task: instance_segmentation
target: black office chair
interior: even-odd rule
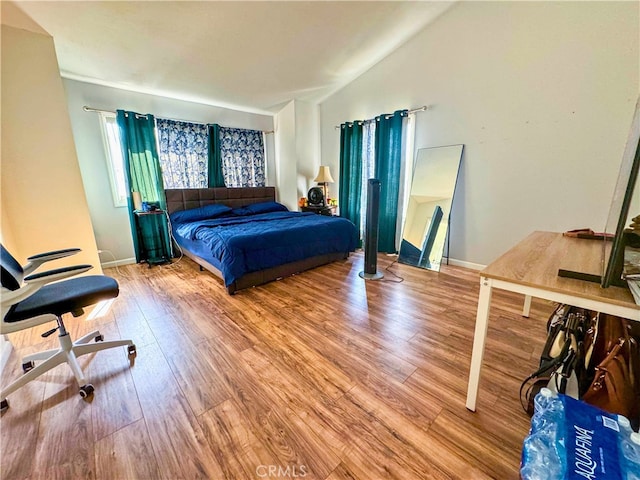
[[[120,346],[127,346],[129,358],[132,365],[136,354],[136,348],[131,340],[124,340],[104,342],[103,337],[98,330],[92,332],[73,342],[64,326],[62,315],[70,313],[75,317],[83,314],[83,308],[104,300],[115,298],[119,293],[118,283],[113,278],[103,275],[84,276],[67,280],[63,279],[88,271],[93,266],[85,265],[65,267],[39,273],[32,273],[44,263],[78,253],[81,249],[68,249],[49,252],[29,257],[28,264],[23,267],[16,260],[1,244],[1,282],[2,286],[0,334],[6,334],[33,327],[47,322],[56,321],[58,326],[42,334],[44,338],[58,331],[60,348],[39,352],[24,358],[22,367],[25,374],[0,392],[0,412],[4,413],[10,407],[6,397],[32,380],[64,362],[68,363],[76,378],[80,389],[80,396],[85,399],[93,393],[94,387],[86,382],[84,375],[77,361],[78,356]],[[89,344],[92,339],[99,343]],[[44,361],[36,366],[35,361]]]

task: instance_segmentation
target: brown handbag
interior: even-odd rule
[[[616,316],[601,313],[598,318],[597,333],[594,344],[590,365],[595,366],[593,380],[581,398],[586,402],[609,412],[624,415],[636,424],[640,421],[640,350],[637,339],[633,336],[633,332],[629,321]]]
[[[620,338],[629,339],[628,322],[620,317],[603,313],[599,313],[597,317],[597,326],[595,327],[592,354],[587,368],[595,368],[605,359],[619,341]]]
[[[585,402],[598,407],[611,413],[621,414],[630,419],[636,418],[639,400],[635,392],[634,383],[629,366],[628,352],[629,348],[629,339],[620,338],[619,342],[613,347],[609,354],[596,368],[595,378],[583,398]]]

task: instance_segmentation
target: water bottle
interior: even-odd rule
[[[624,480],[640,480],[640,434],[632,431],[629,423],[628,430],[621,431],[619,447],[620,449],[620,460],[621,468]],[[631,430],[631,434],[627,432]]]
[[[628,436],[635,432],[632,430],[631,424],[627,417],[626,417],[622,415],[617,415],[617,419],[621,434],[624,435]]]
[[[547,388],[542,388],[539,393],[534,399],[535,412],[539,414],[540,419],[551,420],[557,422],[561,421],[563,416],[563,405],[556,393]]]
[[[529,436],[525,439],[523,448],[521,476],[522,480],[561,480],[566,470],[566,457],[563,440],[559,434],[559,429],[564,417],[564,407],[557,394],[544,387],[534,399],[535,411],[531,421],[532,427]]]
[[[588,478],[598,480],[640,480],[640,434],[633,431],[629,420],[621,415],[615,416],[565,395],[555,393],[547,389],[542,389],[534,400],[535,412],[531,420],[531,429],[524,441],[520,474],[522,480],[571,480]]]

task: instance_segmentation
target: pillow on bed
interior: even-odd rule
[[[253,204],[244,207],[233,209],[232,214],[240,216],[251,215],[265,213],[283,211],[288,211],[288,208],[282,204],[277,202],[271,201],[269,202],[265,202]]]
[[[180,223],[189,222],[207,219],[216,218],[227,214],[232,211],[231,207],[218,204],[212,204],[192,209],[175,212],[170,215],[171,223]]]

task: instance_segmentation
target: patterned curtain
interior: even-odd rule
[[[208,138],[207,125],[203,124],[184,122],[158,118],[156,122],[159,141],[159,156],[163,179],[165,188],[206,188],[208,184]]]
[[[261,131],[232,128],[219,127],[219,141],[224,179],[226,187],[260,187],[265,186],[265,158],[263,136]]]

